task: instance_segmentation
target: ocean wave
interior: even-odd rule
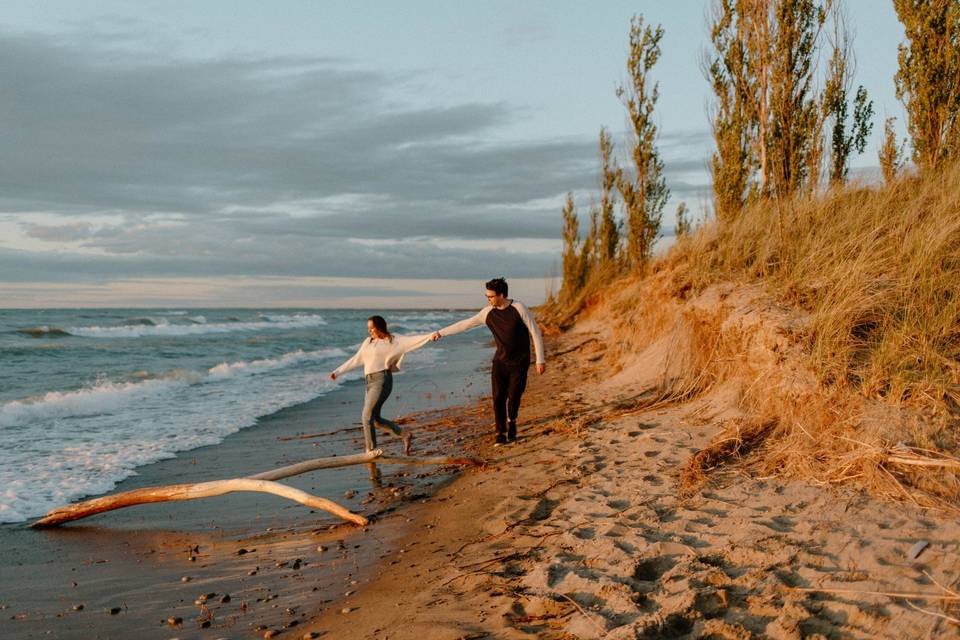
[[[329,348],[313,351],[298,350],[276,358],[218,364],[204,372],[200,372],[183,369],[174,369],[153,377],[146,371],[135,371],[129,376],[136,381],[123,381],[97,380],[92,386],[72,391],[53,391],[34,397],[10,401],[0,405],[0,427],[20,427],[40,421],[95,416],[115,412],[126,406],[191,385],[225,380],[236,377],[257,375],[303,363],[327,360],[346,356],[347,352],[339,348]]]
[[[266,314],[260,313],[259,317],[273,323],[284,323],[308,321],[318,320],[322,325],[327,323],[321,315],[298,313],[292,315],[280,314]]]
[[[211,379],[224,379],[242,375],[253,375],[283,368],[303,362],[325,360],[337,356],[346,356],[347,352],[339,348],[331,348],[307,352],[300,350],[285,354],[277,358],[229,363],[224,362],[209,369],[208,373]]]
[[[148,397],[169,392],[179,387],[183,387],[200,381],[201,376],[193,372],[178,371],[159,378],[138,382],[117,382],[101,380],[86,388],[70,391],[52,391],[40,396],[7,402],[0,406],[0,428],[21,427],[41,421],[95,416],[113,412],[135,401],[141,401]]]
[[[62,329],[47,326],[43,326],[24,328],[15,330],[14,332],[36,338],[53,338],[66,337],[71,335],[70,333]]]
[[[41,430],[14,430],[4,432],[6,446],[0,455],[0,523],[20,522],[44,514],[49,510],[84,496],[96,495],[110,490],[120,481],[134,474],[137,467],[174,456],[177,452],[219,443],[230,434],[255,424],[258,418],[309,400],[338,387],[340,383],[327,380],[325,372],[294,377],[267,377],[242,383],[231,394],[211,394],[196,387],[187,387],[172,398],[157,396],[148,401],[130,404],[115,415],[103,414],[85,418],[82,423],[52,421]],[[119,385],[118,394],[128,390],[129,386]]]
[[[146,326],[148,327],[166,325],[170,323],[165,319],[155,319],[148,317],[133,317],[135,318],[130,318],[125,321],[125,325],[138,326]]]
[[[285,320],[276,320],[241,322],[174,324],[166,323],[151,325],[134,325],[73,327],[66,329],[71,335],[93,338],[131,338],[165,336],[184,336],[232,332],[306,328],[325,325],[326,321],[320,316],[292,316]]]

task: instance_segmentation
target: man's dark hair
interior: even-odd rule
[[[505,296],[508,294],[508,285],[504,278],[500,277],[489,280],[485,285],[485,289],[493,291],[498,294]]]

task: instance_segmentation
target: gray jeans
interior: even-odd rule
[[[393,422],[382,417],[380,412],[383,405],[392,391],[393,381],[392,373],[388,370],[383,370],[365,376],[365,399],[362,416],[362,422],[366,451],[375,449],[377,445],[374,426],[378,426],[398,436],[402,433],[399,426]]]

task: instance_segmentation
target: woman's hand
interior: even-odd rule
[[[337,377],[337,374],[335,373],[330,373],[329,377],[330,379],[335,381]]]

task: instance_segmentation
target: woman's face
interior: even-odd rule
[[[368,320],[367,326],[369,335],[373,338],[378,339],[385,337],[385,335],[378,331],[374,325],[373,321]]]

